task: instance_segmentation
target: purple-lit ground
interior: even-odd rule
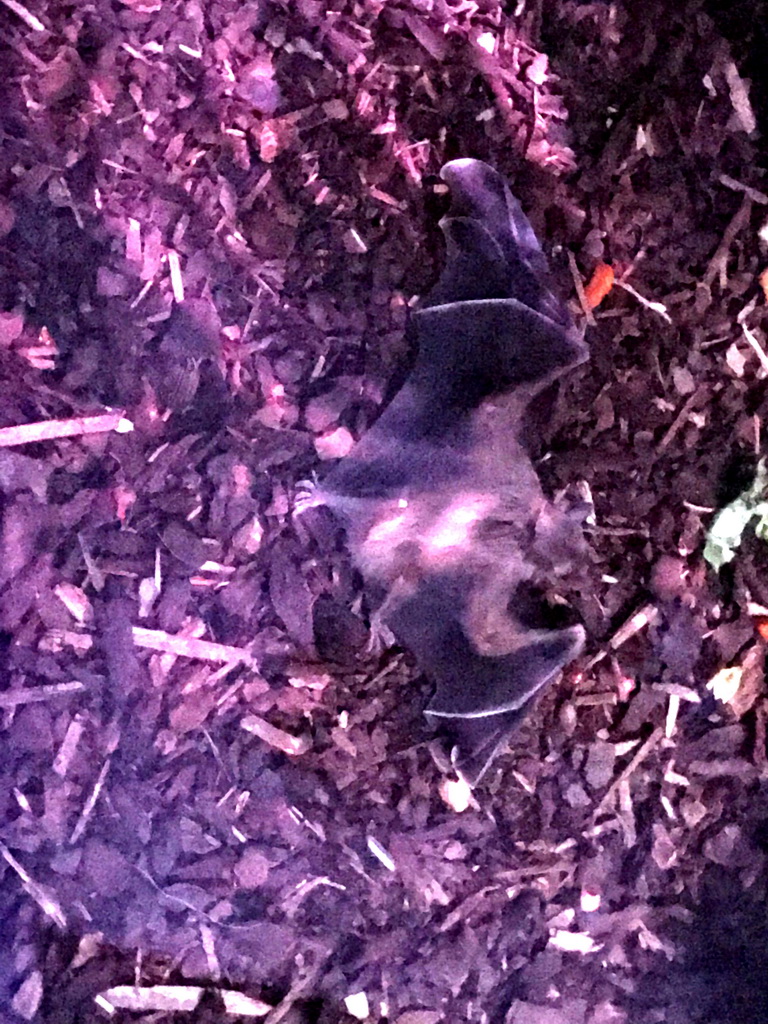
[[[410,1024],[467,1021],[495,1024],[765,1024],[766,779],[764,652],[752,605],[768,605],[765,545],[752,535],[719,581],[700,555],[712,513],[750,484],[765,431],[765,186],[757,107],[741,64],[699,4],[377,0],[131,0],[70,5],[0,1],[0,530],[0,773],[0,1021],[138,1020],[118,1004],[114,986],[204,985],[203,1000],[174,988],[153,1021],[222,1021],[232,989],[255,1001],[239,1009],[274,1024],[367,1019]],[[407,362],[406,309],[434,283],[442,257],[438,221],[447,204],[438,168],[459,155],[483,158],[507,175],[547,248],[564,293],[579,310],[568,253],[581,283],[609,261],[619,282],[592,313],[591,359],[535,409],[531,429],[549,492],[585,479],[596,504],[589,578],[566,596],[588,630],[588,655],[543,700],[473,795],[445,776],[421,710],[429,695],[408,657],[395,650],[371,656],[358,579],[324,509],[289,517],[297,484],[343,453],[375,417]],[[728,703],[718,702],[705,684],[728,666],[740,684]],[[135,425],[128,433],[89,420],[113,408]],[[438,545],[463,523],[435,523]],[[640,628],[625,640],[620,627],[640,611]],[[153,1000],[143,991],[124,996],[134,1009]]]

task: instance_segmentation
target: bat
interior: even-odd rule
[[[451,192],[451,208],[440,224],[446,240],[446,262],[439,281],[409,323],[418,353],[406,382],[374,424],[298,506],[327,505],[344,526],[351,555],[375,603],[374,626],[385,627],[409,650],[436,689],[425,712],[455,736],[454,764],[475,786],[511,728],[521,719],[535,697],[583,649],[584,631],[579,624],[553,630],[532,626],[518,608],[521,591],[561,577],[585,556],[581,514],[547,499],[520,434],[522,418],[531,400],[559,376],[587,358],[587,349],[564,307],[547,286],[548,265],[534,232],[502,177],[482,161],[463,159],[446,164],[441,173]]]

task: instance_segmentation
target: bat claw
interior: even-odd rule
[[[375,613],[371,617],[369,629],[369,635],[365,650],[368,655],[372,657],[380,657],[382,653],[396,643],[396,638],[394,634],[380,617]]]
[[[586,480],[582,479],[568,484],[555,498],[554,502],[555,506],[576,521],[590,526],[595,524],[595,506],[590,486]]]
[[[297,483],[293,501],[292,516],[301,516],[307,509],[320,506],[326,503],[319,492],[319,484],[317,476],[314,472],[310,478],[304,479]]]

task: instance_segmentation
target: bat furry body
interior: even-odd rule
[[[452,208],[440,224],[446,238],[446,264],[439,282],[411,322],[418,348],[415,364],[404,386],[348,456],[342,459],[313,491],[310,504],[327,504],[344,524],[352,556],[379,605],[378,618],[415,657],[436,688],[426,713],[450,721],[458,741],[457,766],[474,785],[500,742],[535,696],[582,649],[584,634],[580,625],[557,630],[532,629],[515,613],[518,588],[562,575],[584,553],[580,522],[548,500],[519,435],[522,415],[534,396],[558,376],[587,357],[586,348],[571,326],[567,312],[546,287],[548,266],[529,223],[501,176],[482,162],[468,159],[449,162],[441,172],[451,191]]]

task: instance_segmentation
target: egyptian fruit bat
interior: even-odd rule
[[[375,616],[413,655],[436,688],[426,714],[442,721],[457,740],[454,763],[472,785],[478,781],[498,746],[540,690],[581,650],[585,634],[579,625],[554,630],[531,627],[515,606],[522,589],[562,575],[584,554],[579,517],[547,500],[520,435],[521,419],[531,400],[559,375],[588,357],[565,309],[547,288],[548,265],[529,223],[501,176],[481,161],[464,159],[447,163],[441,172],[451,191],[451,208],[440,224],[446,239],[446,263],[439,281],[409,324],[417,346],[416,362],[403,387],[355,447],[306,496],[302,505],[327,504],[344,526],[351,554],[378,609]]]

